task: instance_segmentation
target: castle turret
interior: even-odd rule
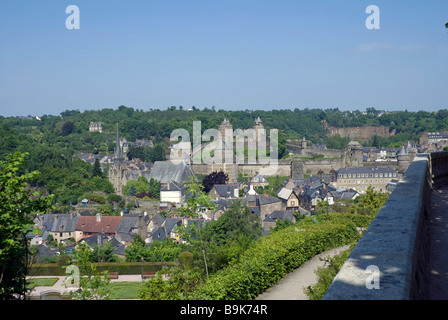
[[[301,147],[302,149],[306,149],[307,147],[307,142],[305,138],[305,136],[303,136],[301,143]]]
[[[409,156],[409,162],[412,162],[414,159],[417,153],[417,152],[416,148],[413,147],[411,143],[411,142],[408,141],[406,150]]]
[[[348,156],[349,166],[354,167],[362,167],[363,165],[363,149],[361,144],[357,141],[351,141],[348,145]]]
[[[397,154],[398,168],[399,173],[403,174],[406,171],[410,164],[410,158],[408,153],[404,145],[401,148],[399,153]]]

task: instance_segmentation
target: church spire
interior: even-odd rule
[[[119,135],[118,124],[117,122],[116,137],[116,141],[115,156],[115,160],[119,162],[123,159],[122,156],[122,151],[120,145],[120,140]]]

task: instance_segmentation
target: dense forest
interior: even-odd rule
[[[55,193],[55,199],[62,203],[75,203],[84,192],[91,191],[110,192],[111,187],[108,183],[106,174],[96,174],[93,165],[73,157],[77,153],[107,154],[113,152],[115,146],[116,128],[118,123],[121,138],[125,137],[129,143],[139,139],[151,139],[154,143],[154,148],[132,149],[128,156],[143,157],[147,161],[154,161],[163,159],[170,143],[169,138],[173,130],[183,128],[192,133],[193,121],[201,121],[201,129],[217,128],[224,118],[229,119],[234,129],[242,129],[253,128],[255,117],[261,117],[265,129],[277,128],[282,132],[281,137],[292,139],[300,139],[305,136],[310,143],[325,144],[332,148],[345,148],[346,138],[335,136],[329,137],[323,123],[336,128],[346,127],[385,126],[396,131],[396,135],[386,138],[374,136],[368,141],[362,141],[364,146],[372,145],[383,147],[398,145],[407,140],[417,141],[422,132],[448,130],[448,110],[410,112],[406,111],[386,112],[370,108],[365,111],[342,111],[336,108],[324,110],[317,109],[271,110],[250,110],[230,111],[205,108],[201,110],[195,107],[189,109],[173,106],[163,110],[143,110],[119,105],[117,109],[106,108],[97,110],[66,110],[57,115],[35,115],[24,117],[0,117],[0,159],[4,159],[6,155],[16,151],[29,153],[24,171],[38,170],[40,174],[33,184],[46,188],[48,192]],[[103,132],[89,132],[90,121],[98,121],[102,123]]]

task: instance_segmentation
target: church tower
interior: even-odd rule
[[[123,153],[121,149],[120,142],[118,127],[117,123],[116,141],[116,145],[114,155],[113,164],[109,171],[109,180],[114,187],[115,193],[119,195],[123,195],[123,187],[124,187],[123,183],[124,173],[125,169],[123,163],[124,158],[123,157]]]

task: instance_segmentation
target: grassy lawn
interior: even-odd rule
[[[115,283],[110,283],[109,285],[111,289],[111,299],[138,299],[138,292],[141,285],[141,283],[139,282],[113,282]]]
[[[32,279],[29,279],[29,283],[28,286],[31,290],[32,289],[37,286],[52,286],[60,279],[58,278],[36,278]]]

